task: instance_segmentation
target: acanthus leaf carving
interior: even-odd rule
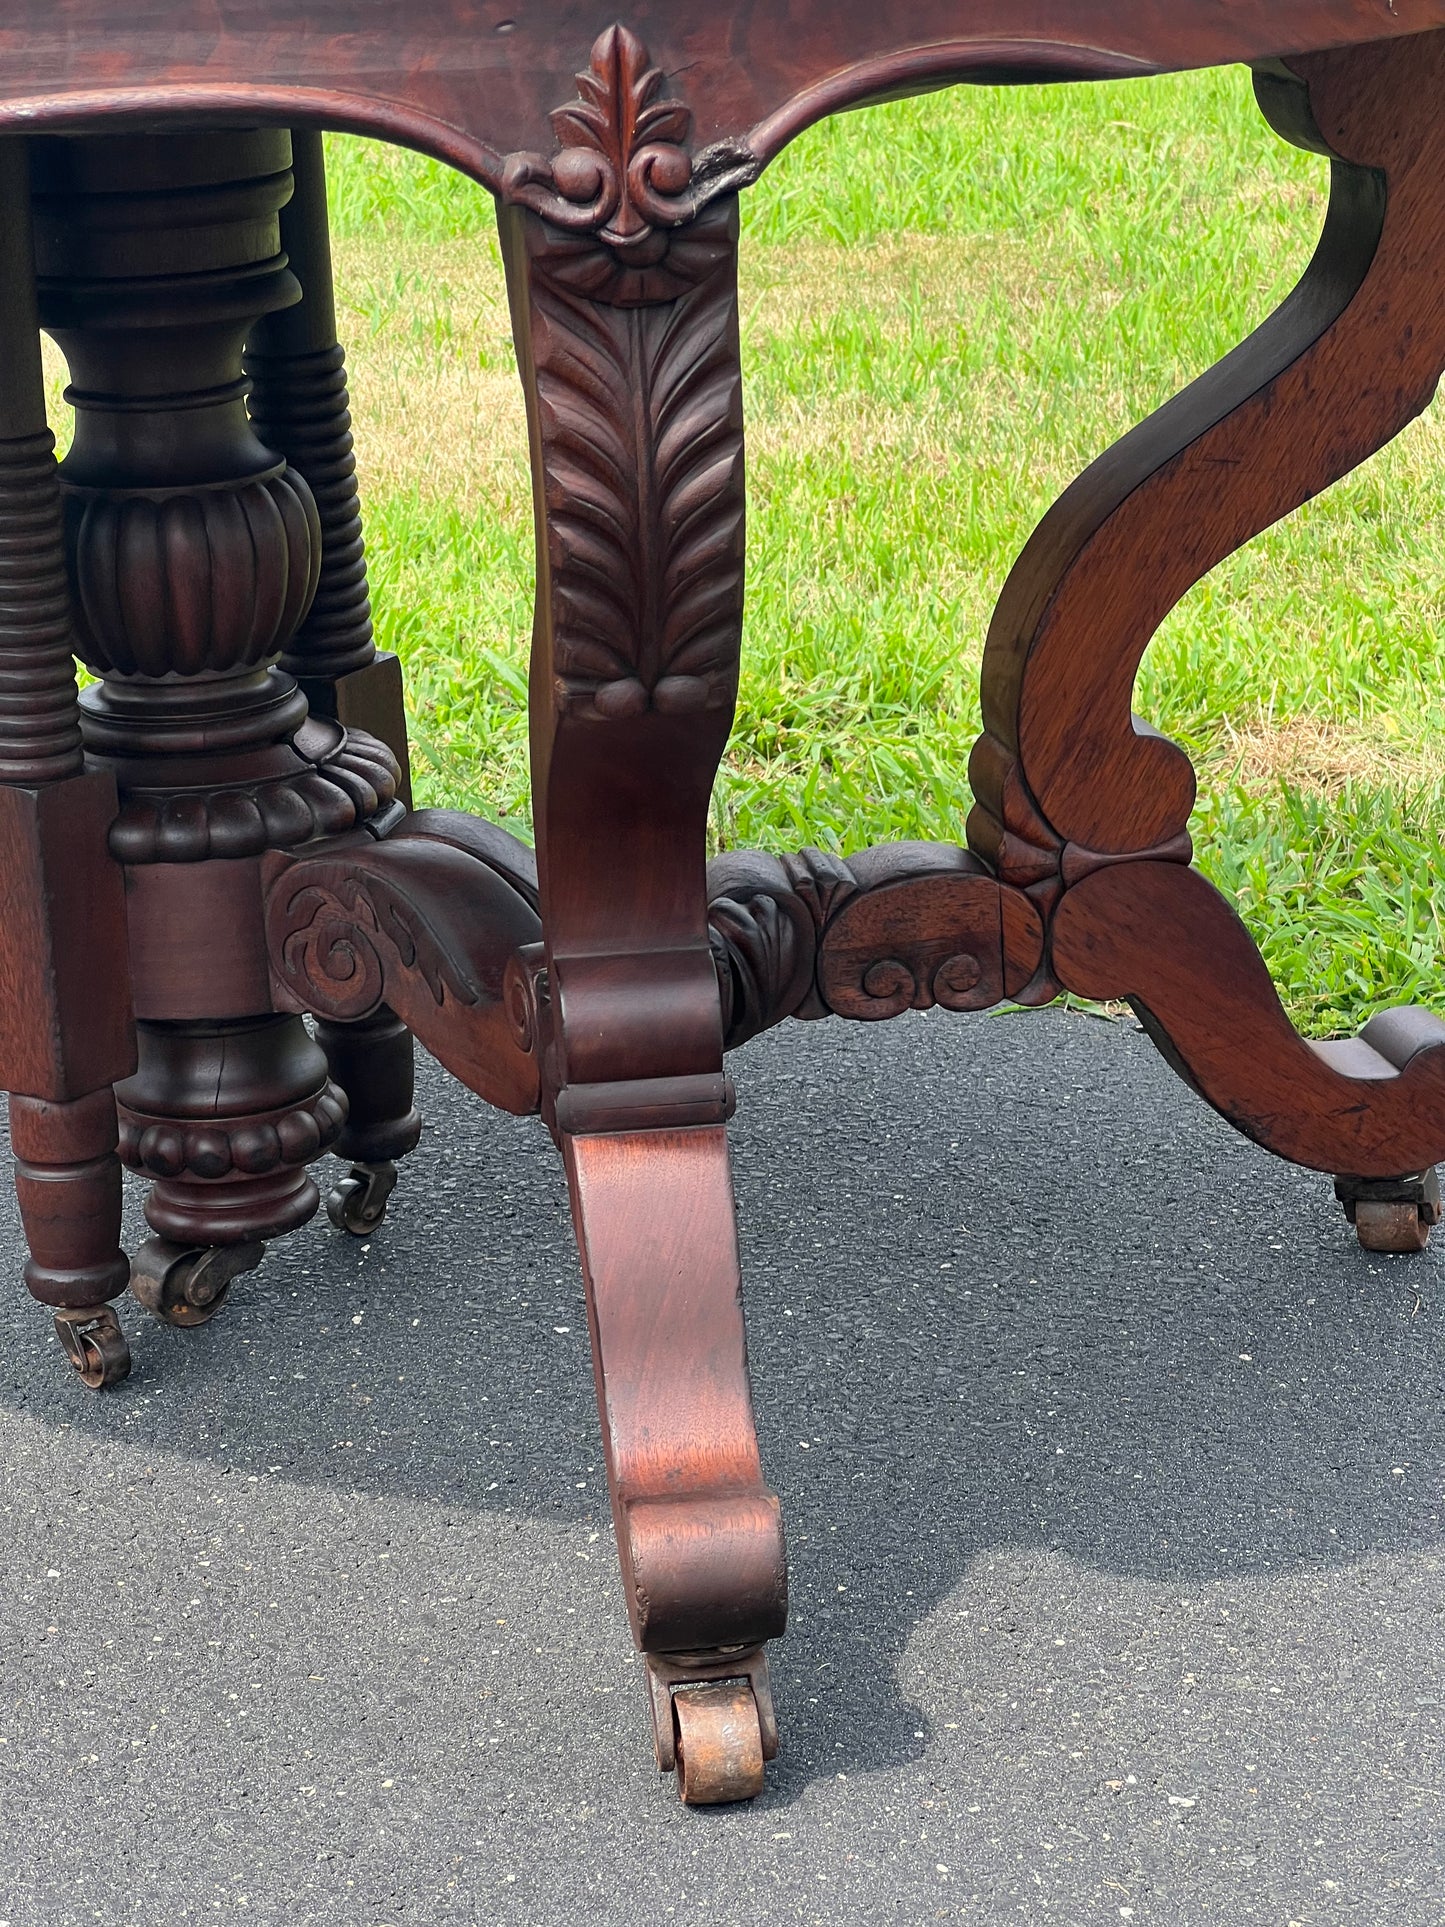
[[[481,991],[464,959],[447,954],[442,936],[430,927],[422,910],[388,879],[317,859],[303,865],[271,907],[270,944],[281,975],[304,1008],[337,1021],[368,1017],[386,998],[388,982],[400,970],[420,978],[438,1008],[449,998],[463,1005],[476,1004]]]
[[[719,972],[726,1046],[730,1049],[789,1017],[810,1018],[834,1014],[862,1021],[884,1020],[909,1009],[983,1010],[1028,987],[1044,960],[1045,914],[1024,892],[998,880],[977,858],[954,846],[906,843],[868,849],[845,860],[812,849],[780,859],[749,851],[715,859],[709,870],[709,920]]]
[[[742,617],[744,533],[744,456],[735,274],[736,209],[731,206],[704,215],[679,246],[663,299],[626,305],[595,288],[595,264],[564,249],[556,260],[544,234],[530,267],[530,320],[543,453],[552,628],[552,671],[560,707],[606,719],[727,709],[734,701]]]
[[[502,198],[528,208],[567,232],[595,234],[620,257],[637,265],[654,263],[666,249],[666,230],[687,225],[711,200],[736,191],[756,178],[761,164],[748,148],[738,143],[720,143],[693,156],[688,147],[694,118],[685,103],[666,95],[667,77],[651,61],[645,44],[626,27],[617,23],[604,31],[592,46],[589,70],[577,75],[578,98],[553,111],[550,119],[561,149],[551,158],[523,151],[509,156],[502,171]]]

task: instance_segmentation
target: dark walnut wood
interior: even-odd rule
[[[905,12],[843,0],[743,9],[643,0],[624,17],[584,0],[548,0],[530,13],[437,0],[360,16],[353,0],[227,7],[21,0],[0,24],[0,123],[36,137],[0,139],[0,843],[8,886],[0,1047],[30,1259],[25,1276],[87,1384],[123,1376],[118,1151],[149,1178],[151,1237],[128,1270],[136,1297],[173,1325],[203,1324],[273,1239],[315,1211],[314,1159],[330,1145],[352,1164],[327,1205],[334,1224],[369,1236],[416,1137],[411,1036],[489,1103],[543,1117],[563,1152],[585,1280],[608,1476],[631,1626],[646,1663],[657,1759],[695,1803],[752,1796],[778,1743],[766,1649],[787,1619],[782,1519],[761,1467],[749,1387],[726,1127],[735,1100],[723,1053],[788,1017],[861,1020],[1079,995],[1131,999],[1175,1069],[1237,1126],[1282,1155],[1330,1172],[1364,1243],[1418,1249],[1441,1210],[1432,1164],[1445,1153],[1445,1022],[1413,1009],[1376,1017],[1355,1040],[1310,1046],[1294,1032],[1240,920],[1189,864],[1194,775],[1182,753],[1129,713],[1136,669],[1163,616],[1214,565],[1379,448],[1428,403],[1444,366],[1445,0],[1150,0],[920,1]],[[1321,248],[1299,288],[1251,339],[1097,461],[1045,518],[1006,583],[988,639],[967,843],[704,859],[710,790],[732,721],[742,634],[745,513],[736,197],[800,127],[843,106],[957,80],[1097,77],[1247,59],[1272,125],[1334,161]],[[540,558],[531,693],[536,855],[478,818],[409,808],[400,669],[376,649],[326,224],[321,125],[399,136],[468,170],[496,192],[531,443]],[[43,414],[37,319],[68,356],[78,432],[58,473]],[[74,653],[100,678],[77,699]]]

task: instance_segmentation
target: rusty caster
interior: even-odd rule
[[[766,1652],[759,1647],[728,1653],[645,1655],[658,1768],[663,1773],[677,1771],[680,1798],[688,1805],[726,1804],[751,1799],[763,1791],[765,1762],[778,1754],[778,1735]]]

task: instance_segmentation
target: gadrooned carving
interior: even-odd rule
[[[119,1154],[128,1167],[160,1180],[189,1179],[220,1180],[237,1176],[262,1177],[279,1170],[307,1165],[338,1138],[347,1117],[347,1100],[340,1088],[329,1079],[313,1097],[267,1114],[186,1122],[152,1118],[119,1106]]]
[[[688,224],[710,201],[750,183],[760,170],[756,157],[739,143],[722,143],[693,155],[689,149],[693,115],[684,103],[667,95],[667,78],[650,60],[645,44],[625,26],[613,25],[594,42],[588,71],[577,75],[578,96],[549,117],[561,148],[551,159],[525,152],[510,155],[502,169],[503,198],[526,207],[568,232],[595,234],[612,250],[634,264],[658,259],[666,247],[665,231]]]
[[[376,738],[314,717],[293,745],[303,756],[310,745],[317,745],[303,767],[282,776],[251,784],[205,791],[136,791],[127,796],[109,835],[112,856],[129,864],[190,862],[257,855],[267,850],[292,848],[319,836],[340,834],[370,820],[395,803],[401,776],[392,752]]]
[[[316,588],[322,540],[316,506],[306,482],[292,469],[284,468],[233,487],[130,494],[72,487],[65,490],[67,537],[75,591],[77,644],[84,660],[95,670],[153,677],[210,673],[261,664],[282,648],[305,613]]]

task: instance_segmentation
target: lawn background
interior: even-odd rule
[[[981,643],[1005,573],[1049,501],[1108,443],[1225,352],[1277,304],[1306,264],[1321,225],[1328,165],[1281,143],[1256,112],[1247,73],[1238,70],[1096,86],[960,90],[845,116],[805,134],[744,199],[742,307],[750,470],[748,605],[739,714],[713,806],[716,843],[847,849],[894,837],[961,840]],[[1434,409],[1379,458],[1217,570],[1170,617],[1145,663],[1135,705],[1197,758],[1199,863],[1238,901],[1297,1020],[1316,1035],[1352,1029],[1380,1003],[1431,998],[1440,952],[1445,742],[1437,683],[1445,570],[1436,508],[1443,439]],[[534,571],[524,424],[489,195],[433,161],[346,136],[328,141],[339,302],[350,362],[378,637],[406,663],[420,795],[528,827],[525,684]]]

